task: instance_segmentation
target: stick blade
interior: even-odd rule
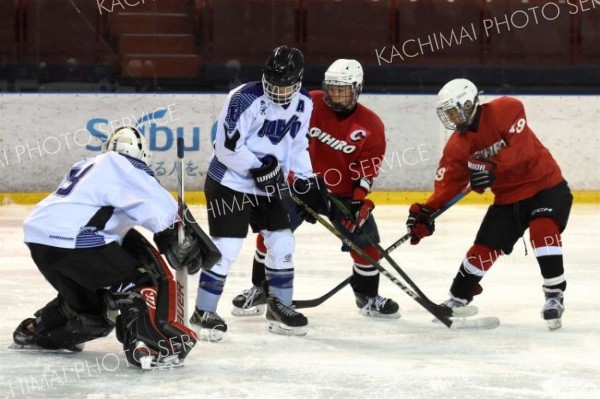
[[[465,306],[458,307],[454,308],[451,308],[453,317],[470,317],[474,316],[478,314],[478,307],[476,306],[471,305],[467,305]]]
[[[458,318],[454,320],[449,327],[452,330],[489,330],[497,328],[500,324],[500,320],[496,317],[490,316],[492,317],[486,317],[470,319],[464,318]]]

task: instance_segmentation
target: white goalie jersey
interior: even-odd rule
[[[264,191],[257,188],[248,170],[262,166],[261,158],[269,154],[277,157],[286,177],[291,169],[296,177],[307,178],[313,175],[311,163],[308,151],[308,127],[313,106],[312,100],[306,91],[302,90],[285,106],[273,104],[264,93],[261,82],[251,82],[235,89],[230,92],[219,117],[215,142],[215,151],[208,170],[209,176],[221,184],[239,192],[264,195]]]
[[[86,248],[102,246],[115,241],[121,244],[125,234],[133,227],[139,225],[155,233],[170,227],[177,219],[177,204],[169,192],[164,189],[156,179],[152,170],[144,163],[131,157],[111,151],[76,163],[62,181],[57,190],[36,205],[32,213],[24,222],[25,242],[42,244],[63,248]]]

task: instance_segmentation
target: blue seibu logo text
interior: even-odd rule
[[[171,104],[166,108],[159,108],[149,113],[144,112],[138,119],[126,117],[119,120],[109,120],[105,118],[93,118],[88,121],[86,127],[91,136],[98,138],[103,142],[107,139],[111,131],[120,126],[127,125],[132,125],[138,128],[142,134],[146,137],[150,150],[154,152],[168,151],[175,147],[176,138],[180,136],[186,138],[185,143],[185,151],[200,151],[200,126],[193,126],[191,134],[185,131],[184,126],[174,126],[173,122],[178,120],[174,114],[176,113]],[[101,145],[88,144],[85,148],[91,151],[101,151]]]

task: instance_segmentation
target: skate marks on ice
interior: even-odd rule
[[[51,297],[52,290],[29,260],[27,250],[18,237],[23,233],[19,223],[32,209],[10,205],[10,221],[0,223],[0,236],[7,238],[1,243],[11,255],[0,255],[3,275],[0,279],[0,297],[5,305],[0,316],[0,398],[48,399],[160,398],[195,399],[202,396],[214,398],[263,398],[268,397],[313,398],[504,399],[597,399],[600,388],[600,347],[597,342],[600,335],[600,325],[593,321],[600,305],[597,290],[600,279],[594,254],[600,235],[600,211],[596,208],[574,207],[564,239],[568,288],[566,294],[562,329],[550,332],[539,314],[543,302],[539,270],[533,257],[518,255],[523,249],[516,246],[511,260],[496,265],[485,278],[484,293],[474,301],[483,316],[496,315],[502,322],[497,329],[485,331],[452,331],[444,326],[431,323],[432,316],[393,285],[382,279],[380,293],[399,302],[403,318],[392,320],[367,318],[358,314],[351,288],[344,289],[317,308],[304,310],[309,322],[306,337],[292,337],[269,334],[265,317],[236,318],[229,315],[232,298],[248,286],[253,252],[252,240],[248,239],[229,278],[218,310],[228,323],[231,334],[222,343],[201,342],[187,358],[182,368],[145,373],[127,366],[124,354],[114,335],[88,343],[82,353],[46,354],[8,350],[13,330],[23,318],[28,317]],[[459,262],[470,243],[464,236],[473,236],[486,207],[458,206],[440,220],[434,237],[416,247],[400,247],[393,255],[414,281],[436,302],[444,300]],[[339,243],[318,226],[304,225],[298,230],[295,297],[317,298],[349,274],[350,268],[346,257],[339,252]],[[375,211],[383,241],[390,243],[398,236],[398,221],[405,219],[406,207],[379,206]],[[190,286],[191,299],[196,294]],[[424,251],[428,262],[422,260]]]

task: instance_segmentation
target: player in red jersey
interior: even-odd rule
[[[479,104],[477,87],[467,79],[456,79],[447,83],[438,94],[437,113],[446,128],[454,131],[445,146],[435,177],[434,192],[424,204],[414,203],[410,208],[406,224],[412,236],[411,243],[416,245],[423,238],[432,234],[435,227],[430,215],[459,193],[470,183],[472,189],[480,193],[489,187],[494,195],[494,203],[489,208],[481,224],[473,245],[468,251],[450,288],[450,299],[443,303],[450,307],[464,306],[472,301],[474,295],[481,293],[480,281],[500,255],[511,253],[514,245],[529,227],[530,240],[543,277],[543,290],[546,300],[541,314],[551,329],[559,328],[564,307],[563,296],[567,284],[564,275],[561,234],[566,227],[572,203],[572,195],[559,167],[548,149],[544,147],[528,125],[523,105],[519,100],[503,96],[486,104]]]
[[[386,148],[384,126],[378,115],[357,101],[363,87],[363,72],[361,64],[355,60],[337,59],[326,71],[322,89],[310,92],[314,105],[309,132],[310,137],[309,150],[314,172],[323,179],[330,193],[344,202],[355,217],[349,219],[336,207],[319,209],[339,230],[356,243],[374,260],[379,260],[381,256],[372,244],[380,241],[376,223],[372,213],[375,204],[367,198],[379,170]],[[360,314],[373,317],[394,318],[400,317],[398,304],[394,300],[378,295],[379,271],[357,253],[343,244],[342,251],[349,251],[353,261],[353,274],[351,282]],[[253,287],[234,299],[233,315],[259,315],[264,311],[264,294],[260,283],[265,279],[264,260],[267,254],[260,234],[257,239],[257,249],[253,266]],[[289,206],[293,230],[303,222],[293,206]],[[303,215],[306,220],[315,223],[309,216]]]

